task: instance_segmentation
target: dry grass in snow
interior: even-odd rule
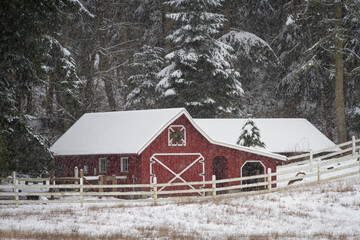
[[[20,205],[17,209],[11,205],[0,205],[0,239],[137,239],[141,238],[152,239],[285,239],[293,238],[314,239],[360,239],[360,177],[355,178],[344,180],[336,180],[318,185],[299,185],[295,187],[254,195],[226,197],[224,196],[208,200],[165,203],[155,206],[144,203],[104,204],[87,204],[82,208],[76,204]]]

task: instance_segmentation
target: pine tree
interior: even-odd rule
[[[240,29],[244,31],[252,33],[268,42],[272,41],[281,31],[281,24],[280,22],[284,15],[282,11],[282,6],[288,2],[294,0],[285,0],[279,1],[265,0],[237,1],[227,0],[228,2],[230,11],[229,16],[230,27],[234,29]]]
[[[59,1],[44,2],[32,0],[27,1],[13,0],[9,1],[0,1],[0,100],[0,128],[2,139],[2,149],[6,149],[6,162],[2,174],[6,174],[13,170],[23,171],[27,166],[29,170],[38,170],[39,162],[45,159],[52,159],[44,142],[39,141],[40,137],[33,131],[30,125],[33,115],[33,92],[34,88],[43,84],[42,78],[43,74],[41,60],[44,53],[40,43],[42,37],[50,33],[54,27],[56,22],[56,8],[59,7]]]
[[[250,114],[253,116],[259,115],[263,117],[268,115],[272,116],[274,110],[268,106],[277,104],[273,91],[277,83],[278,72],[281,70],[281,65],[280,61],[271,47],[266,41],[249,32],[232,29],[219,39],[232,47],[235,51],[236,60],[234,64],[235,69],[240,73],[242,86],[244,90],[243,103],[243,107],[242,112],[245,114]]]
[[[44,170],[49,170],[52,165],[52,157],[48,148],[49,144],[43,133],[39,129],[43,127],[39,118],[43,116],[46,94],[44,90],[47,86],[47,80],[55,74],[59,77],[55,92],[58,97],[62,96],[63,100],[58,102],[64,103],[70,99],[69,90],[73,88],[67,85],[74,76],[75,67],[70,64],[70,57],[64,48],[60,48],[58,44],[52,44],[58,36],[60,9],[70,3],[65,0],[44,1],[30,0],[26,1],[16,0],[0,1],[0,100],[0,121],[1,169],[1,174],[5,175],[14,170],[24,173],[39,173]],[[63,103],[62,107],[68,109],[69,105]],[[52,71],[48,71],[51,67],[55,67]],[[71,96],[78,94],[74,92]]]
[[[304,2],[292,2],[286,5],[288,16],[284,30],[275,41],[276,49],[283,49],[281,58],[285,67],[284,75],[278,86],[281,93],[286,96],[285,100],[289,106],[285,110],[287,115],[292,111],[294,116],[301,116],[309,118],[322,129],[326,129],[326,134],[329,138],[336,139],[341,142],[346,140],[346,129],[345,118],[349,123],[349,113],[353,112],[357,101],[354,94],[357,90],[356,82],[360,60],[356,53],[359,48],[359,33],[360,27],[359,20],[360,6],[357,0],[334,1],[326,3],[319,0],[312,0]],[[281,39],[281,43],[277,43]]]
[[[78,113],[80,109],[80,96],[79,91],[80,80],[76,72],[76,65],[73,56],[68,49],[63,46],[58,40],[50,36],[47,36],[42,39],[43,48],[45,53],[42,60],[42,67],[46,76],[46,87],[47,93],[45,101],[45,106],[46,110],[45,114],[41,111],[35,114],[39,117],[43,118],[44,126],[53,130],[54,127],[61,132],[67,130],[79,115]],[[40,95],[39,103],[42,100]],[[41,87],[38,90],[40,91]]]
[[[3,142],[1,131],[0,133],[0,176],[7,170],[7,166],[8,162],[7,157],[7,150],[4,141]]]
[[[254,121],[253,122],[250,118],[243,126],[236,144],[239,145],[249,147],[253,147],[264,148],[266,147],[265,143],[261,141],[260,132]]]
[[[133,70],[132,70],[135,74],[129,77],[129,81],[132,90],[127,97],[126,108],[129,109],[143,109],[154,108],[157,98],[155,87],[159,81],[157,74],[160,71],[164,61],[162,55],[163,49],[158,47],[152,47],[148,45],[144,45],[139,52],[135,53],[133,57],[133,63],[130,65]]]
[[[158,85],[158,89],[162,90],[163,104],[170,107],[186,107],[192,116],[197,117],[210,117],[231,116],[239,114],[239,99],[243,92],[239,79],[239,73],[233,69],[231,61],[235,58],[231,51],[234,51],[230,46],[222,42],[218,39],[222,27],[225,20],[223,15],[218,13],[222,10],[222,0],[171,0],[165,3],[173,8],[174,12],[166,16],[172,20],[176,28],[167,38],[170,39],[174,46],[173,51],[166,55],[165,58],[169,65],[158,74],[163,78]]]

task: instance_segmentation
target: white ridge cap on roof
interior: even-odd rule
[[[109,154],[136,153],[165,125],[172,119],[187,111],[183,108],[173,108],[171,109],[141,110],[97,113],[89,113],[85,114],[61,137],[53,144],[50,150],[56,155],[75,155],[98,154]]]
[[[260,131],[261,140],[266,144],[266,148],[264,150],[275,153],[296,152],[308,152],[311,150],[315,151],[334,146],[336,145],[330,140],[308,121],[304,119],[283,118],[285,119],[252,119]],[[208,134],[210,138],[222,142],[235,145],[238,139],[241,130],[247,119],[193,119],[196,124]]]

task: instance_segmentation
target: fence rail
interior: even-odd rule
[[[270,168],[266,174],[236,178],[216,180],[216,176],[212,176],[211,181],[201,181],[181,183],[158,183],[155,176],[153,184],[116,184],[86,185],[84,180],[95,180],[100,178],[98,176],[84,177],[81,169],[80,172],[80,177],[58,178],[17,178],[14,171],[11,178],[1,179],[7,181],[8,185],[0,185],[0,204],[15,204],[17,208],[19,204],[34,203],[79,203],[82,207],[84,203],[138,201],[149,201],[155,204],[159,201],[172,200],[171,197],[158,199],[158,195],[169,195],[180,194],[187,195],[197,193],[203,195],[190,198],[198,198],[211,196],[215,197],[219,192],[224,193],[224,191],[230,193],[245,191],[254,188],[258,191],[271,191],[275,185],[288,182],[288,183],[307,179],[309,183],[314,182],[318,183],[349,176],[360,174],[360,139],[356,140],[353,137],[351,141],[319,151],[303,154],[289,158],[290,160],[299,159],[304,159],[301,161],[277,167],[279,171],[272,173]],[[201,185],[205,188],[195,188],[176,190],[158,190],[159,188],[170,187],[184,187],[191,186]],[[57,181],[65,181],[74,181],[74,184],[56,184]],[[45,184],[20,184],[20,182],[25,182],[47,183]],[[35,200],[30,197],[50,197],[49,201],[42,198]],[[108,196],[117,197],[116,199],[100,199]],[[60,197],[75,197],[78,199],[60,199]],[[118,197],[127,198],[141,198],[136,200],[126,199],[121,199]],[[334,167],[333,164],[344,163],[340,166]],[[104,192],[103,189],[113,189],[109,192]],[[217,187],[217,184],[225,184],[225,186]],[[245,182],[250,180],[254,182],[246,184]],[[87,197],[96,197],[91,200]]]

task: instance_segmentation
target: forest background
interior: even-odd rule
[[[53,159],[49,148],[83,113],[94,112],[175,107],[185,107],[193,117],[210,118],[232,117],[253,118],[306,118],[332,140],[338,143],[346,141],[353,135],[360,137],[360,0],[285,0],[281,1],[259,0],[57,0],[50,1],[33,0],[2,0],[0,7],[0,175],[7,175],[13,170],[23,173],[44,173],[53,168]]]

